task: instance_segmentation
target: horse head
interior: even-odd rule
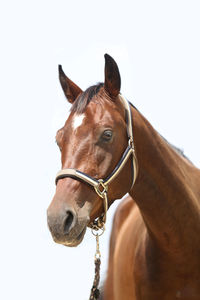
[[[121,82],[119,70],[117,64],[107,53],[105,56],[105,78],[104,82],[90,87],[84,92],[64,74],[61,66],[59,66],[59,75],[61,86],[68,101],[72,104],[70,114],[63,127],[59,129],[56,136],[56,140],[61,152],[62,170],[79,170],[79,174],[86,174],[94,180],[94,182],[100,178],[106,178],[115,169],[123,154],[128,142],[127,135],[126,111],[120,99],[120,88]],[[87,226],[91,223],[104,212],[104,208],[102,199],[89,184],[72,176],[58,176],[55,194],[47,212],[48,220],[48,225],[54,240],[59,243],[69,246],[77,246],[82,240],[86,231]],[[122,170],[120,172],[109,185],[108,194],[108,208],[115,199],[119,199],[129,191],[132,185],[132,158],[127,156],[127,159]]]

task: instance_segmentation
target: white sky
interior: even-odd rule
[[[64,299],[75,300],[80,299],[87,300],[93,279],[93,258],[96,242],[89,231],[82,244],[76,248],[68,248],[55,244],[52,240],[46,224],[46,210],[55,191],[54,178],[60,167],[60,155],[54,140],[56,130],[62,125],[68,113],[69,106],[65,100],[58,81],[57,65],[62,64],[67,75],[83,89],[95,83],[103,80],[104,70],[104,53],[109,53],[118,62],[122,80],[122,92],[147,118],[158,131],[172,143],[184,149],[187,156],[200,168],[199,114],[200,103],[200,2],[192,0],[162,0],[119,1],[115,0],[53,1],[1,1],[0,7],[1,53],[0,57],[1,137],[1,188],[0,227],[1,231],[0,280],[1,284],[0,298],[6,300]],[[102,273],[105,274],[108,245],[109,230],[115,205],[108,214],[109,223],[107,233],[101,240],[101,247],[103,254],[103,262]]]

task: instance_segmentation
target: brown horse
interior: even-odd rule
[[[136,108],[131,107],[131,111],[133,123],[134,147],[137,159],[138,170],[136,181],[132,187],[132,162],[134,158],[130,156],[120,172],[109,185],[108,196],[110,206],[115,199],[119,199],[128,192],[135,202],[130,198],[121,204],[117,212],[114,223],[111,241],[108,275],[104,289],[104,300],[131,300],[138,299],[147,300],[200,299],[200,239],[198,234],[200,229],[200,171],[189,161],[164,140]],[[127,120],[126,111],[121,101],[120,90],[120,74],[116,63],[109,55],[105,55],[105,79],[104,84],[99,84],[91,87],[84,92],[67,77],[60,66],[60,81],[68,101],[72,103],[71,113],[63,128],[58,131],[56,139],[61,151],[62,163],[62,169],[71,170],[75,168],[95,179],[108,177],[118,163],[127,145]],[[69,246],[76,246],[82,241],[87,225],[102,214],[103,208],[102,200],[91,186],[79,180],[75,177],[58,177],[55,195],[48,209],[48,224],[53,237],[56,242]]]

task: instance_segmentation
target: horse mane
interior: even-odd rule
[[[180,155],[190,162],[192,164],[191,160],[184,154],[184,150],[179,148],[175,146],[169,142],[161,135],[160,135],[165,142],[171,147]]]
[[[97,95],[101,87],[103,87],[104,84],[103,83],[99,83],[97,84],[92,86],[88,88],[84,92],[80,94],[73,104],[71,108],[71,112],[75,112],[80,114],[85,112],[83,111],[85,111],[88,104],[92,99],[93,97]]]

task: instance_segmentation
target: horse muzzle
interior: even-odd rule
[[[53,240],[57,243],[72,247],[76,246],[82,242],[89,220],[89,217],[83,218],[79,218],[75,212],[71,209],[66,209],[61,212],[56,214],[51,212],[51,207],[49,207],[47,211],[47,220],[48,226],[52,236]]]

